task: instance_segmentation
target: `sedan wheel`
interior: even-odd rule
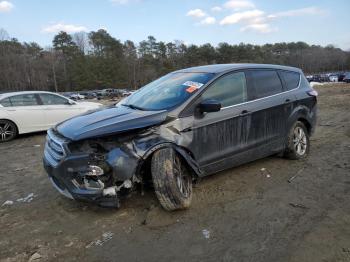
[[[9,141],[15,138],[17,134],[17,129],[15,125],[15,124],[10,121],[6,120],[0,120],[0,142],[1,142]]]

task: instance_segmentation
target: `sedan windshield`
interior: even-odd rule
[[[135,109],[142,110],[167,110],[180,105],[211,79],[213,78],[214,74],[210,73],[197,73],[189,72],[191,73],[180,72],[178,73],[171,73],[160,78],[148,84],[129,97],[122,105]]]

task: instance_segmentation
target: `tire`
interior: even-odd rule
[[[0,143],[2,142],[6,142],[14,139],[17,135],[17,127],[12,121],[6,120],[0,120]]]
[[[284,156],[289,159],[296,160],[306,158],[309,153],[310,145],[310,141],[308,132],[305,126],[302,122],[298,121],[292,126],[288,134],[287,143],[286,149],[284,153]]]
[[[182,160],[172,148],[164,148],[155,152],[152,157],[151,168],[152,178],[155,190],[155,192],[160,203],[164,209],[170,211],[189,208],[192,198],[192,177],[186,165],[182,161]]]

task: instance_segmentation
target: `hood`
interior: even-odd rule
[[[135,129],[142,128],[162,123],[167,117],[167,110],[157,111],[141,111],[122,106],[117,107],[112,107],[87,113],[67,120],[57,125],[56,129],[59,133],[68,138],[75,141],[92,137],[96,137],[119,133]]]

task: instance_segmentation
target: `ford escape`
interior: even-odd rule
[[[302,71],[297,68],[273,65],[249,64],[224,64],[189,68],[170,73],[147,85],[115,105],[83,114],[65,121],[48,131],[47,140],[44,153],[44,166],[54,187],[62,194],[72,199],[91,201],[103,206],[118,207],[121,198],[142,185],[147,181],[151,181],[161,205],[167,210],[175,210],[189,207],[192,196],[192,182],[199,178],[251,161],[279,153],[290,159],[301,159],[308,155],[310,144],[309,138],[314,130],[316,119],[317,92],[311,88]]]

